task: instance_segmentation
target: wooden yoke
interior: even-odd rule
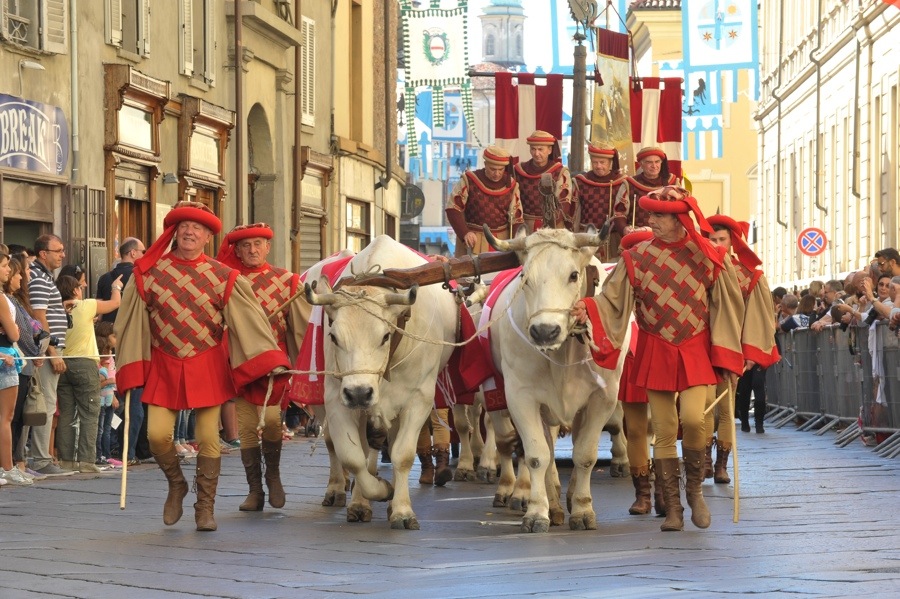
[[[484,274],[491,273],[518,267],[520,262],[515,251],[487,252],[479,255],[451,258],[447,261],[437,260],[415,267],[405,269],[389,268],[380,273],[364,274],[341,278],[332,289],[337,290],[343,285],[359,285],[385,287],[396,289],[407,289],[417,284],[421,286],[439,283],[443,283],[449,287],[449,281],[465,277],[479,277]],[[305,293],[301,288],[297,293],[276,309],[268,318],[271,322],[294,301]]]

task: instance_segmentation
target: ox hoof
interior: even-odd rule
[[[630,469],[628,461],[622,462],[618,462],[613,461],[610,466],[610,477],[620,478],[629,477],[630,475]]]
[[[538,518],[526,516],[523,519],[521,527],[521,532],[536,533],[544,533],[549,532],[550,522],[548,518]]]
[[[492,484],[496,481],[496,470],[493,468],[489,468],[479,467],[477,471],[477,479],[485,483]]]
[[[342,492],[340,493],[332,491],[327,491],[322,502],[322,506],[331,507],[346,507],[346,493]]]
[[[474,482],[477,478],[474,470],[465,469],[457,468],[454,473],[453,480],[459,482]]]
[[[391,518],[390,523],[390,528],[394,530],[420,530],[420,526],[417,519],[414,515],[412,516]]]
[[[511,510],[516,511],[527,512],[528,503],[527,499],[522,498],[518,497],[514,497],[509,501],[509,506]]]
[[[381,490],[376,497],[370,498],[377,501],[389,501],[393,499],[394,489],[390,482],[387,481],[378,477],[378,480],[381,487]]]
[[[507,507],[509,500],[509,496],[498,494],[495,495],[493,502],[493,507]]]
[[[366,523],[371,521],[372,517],[372,511],[369,507],[357,505],[356,506],[350,505],[347,510],[347,522],[362,522]]]
[[[577,530],[596,530],[597,528],[596,516],[592,513],[586,513],[576,516],[574,515],[570,517],[569,522],[570,529],[574,531]]]
[[[565,514],[561,508],[557,507],[551,507],[549,511],[550,518],[550,522],[551,526],[561,526],[565,521]]]

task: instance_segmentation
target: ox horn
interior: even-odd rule
[[[592,226],[589,226],[587,232],[575,234],[575,248],[592,247],[599,247],[605,238],[603,232],[597,233],[596,229]]]
[[[417,298],[418,284],[414,284],[406,293],[398,293],[394,292],[385,294],[384,298],[386,305],[410,305],[414,304]]]
[[[496,239],[486,224],[483,224],[483,231],[488,242],[493,248],[499,251],[523,251],[525,248],[525,236],[521,236],[517,234],[516,238],[510,241],[500,240]]]
[[[331,293],[318,294],[314,291],[318,283],[314,281],[311,284],[307,282],[304,286],[304,290],[307,301],[310,305],[317,305],[326,306],[335,304],[339,298],[339,294]]]

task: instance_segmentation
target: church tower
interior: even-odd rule
[[[490,4],[484,8],[484,12],[480,17],[482,24],[483,61],[497,64],[508,68],[524,66],[524,24],[525,16],[521,0],[491,0]]]

